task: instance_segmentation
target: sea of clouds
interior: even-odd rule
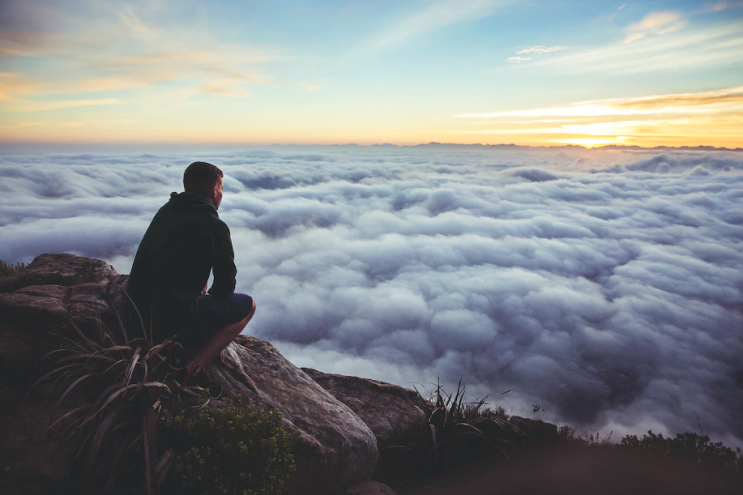
[[[470,384],[470,400],[486,394],[516,414],[531,415],[532,405],[539,404],[547,421],[570,423],[584,431],[640,433],[648,429],[670,433],[703,428],[704,432],[734,445],[743,445],[743,153],[720,152],[554,149],[507,149],[359,147],[267,147],[203,152],[60,154],[0,153],[0,259],[27,262],[44,252],[70,252],[108,260],[120,273],[128,273],[139,242],[154,213],[181,184],[183,170],[192,160],[208,160],[225,171],[225,197],[219,214],[231,228],[238,269],[238,290],[254,295],[259,310],[246,331],[274,343],[296,365],[418,386],[441,379],[449,388],[462,377]]]

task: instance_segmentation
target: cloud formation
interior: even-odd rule
[[[542,54],[565,50],[569,48],[568,46],[550,46],[546,47],[541,45],[529,47],[518,51],[517,50],[517,54]]]
[[[707,2],[704,7],[703,12],[711,12],[715,13],[734,8],[738,8],[743,7],[743,2],[739,1],[732,2],[720,1],[715,2]]]
[[[632,25],[627,28],[627,35],[623,43],[630,43],[651,36],[657,36],[679,30],[685,26],[688,22],[677,12],[664,11],[654,12],[649,14],[640,21]]]
[[[517,56],[508,57],[506,60],[509,63],[514,63],[518,64],[527,61],[532,60],[532,56],[540,56],[546,54],[565,50],[571,48],[568,46],[548,46],[536,45],[538,46],[527,47],[516,52]],[[517,55],[530,55],[528,56],[519,56]]]
[[[53,100],[50,95],[130,90],[169,83],[182,84],[192,90],[183,94],[188,97],[203,93],[226,96],[248,96],[245,85],[266,83],[266,78],[260,74],[259,64],[277,58],[277,50],[271,47],[226,43],[204,34],[188,21],[173,21],[182,14],[164,3],[134,1],[117,3],[104,11],[91,6],[73,5],[44,1],[33,4],[12,0],[3,6],[3,15],[12,21],[0,35],[0,56],[21,58],[33,56],[36,62],[24,73],[5,73],[0,78],[0,99],[14,99],[14,105],[6,108],[12,111],[52,110],[71,106],[64,101]]]
[[[527,57],[513,56],[514,57],[509,57],[505,60],[509,63],[514,63],[519,64],[519,63],[531,60],[531,57]]]
[[[254,295],[259,307],[249,332],[272,341],[298,365],[386,380],[408,386],[438,378],[451,385],[464,375],[475,393],[494,395],[514,387],[502,400],[506,407],[524,415],[537,403],[547,410],[546,419],[619,434],[653,429],[673,433],[697,428],[695,413],[712,436],[741,445],[743,321],[743,218],[738,203],[743,191],[743,155],[736,153],[516,149],[511,151],[380,147],[274,148],[212,153],[160,154],[0,155],[0,259],[27,262],[39,253],[66,251],[109,259],[120,272],[128,272],[135,249],[154,212],[180,184],[182,171],[189,162],[205,158],[225,171],[225,198],[219,213],[231,228],[238,268],[238,289]]]

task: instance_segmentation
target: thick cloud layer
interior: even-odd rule
[[[0,259],[29,261],[39,253],[67,251],[107,259],[121,272],[128,272],[140,238],[156,210],[180,184],[183,168],[193,160],[206,159],[225,170],[225,199],[219,213],[232,229],[239,272],[238,289],[254,295],[259,307],[249,332],[274,342],[293,362],[327,371],[372,377],[407,385],[440,379],[450,385],[463,376],[477,395],[515,390],[497,400],[516,413],[527,414],[535,403],[547,410],[545,419],[622,434],[651,428],[672,433],[698,428],[697,415],[705,431],[734,444],[743,444],[743,251],[743,153],[553,150],[472,150],[320,147],[302,148],[281,147],[206,154],[0,155]]]

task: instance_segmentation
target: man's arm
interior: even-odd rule
[[[236,285],[236,276],[237,270],[234,261],[234,252],[229,229],[226,224],[220,221],[219,227],[216,231],[214,242],[215,251],[213,261],[213,265],[214,281],[209,293],[219,296],[225,297],[230,295],[234,292]]]

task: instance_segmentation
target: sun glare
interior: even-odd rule
[[[627,144],[627,138],[622,136],[615,137],[589,138],[578,138],[580,137],[572,138],[551,140],[551,142],[556,143],[572,145],[577,145],[589,148],[610,145],[620,145]]]

